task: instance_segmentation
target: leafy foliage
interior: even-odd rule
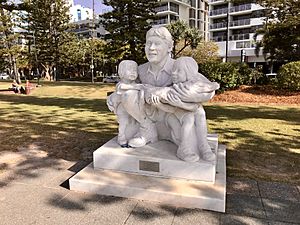
[[[260,72],[255,69],[251,68],[245,63],[240,64],[240,63],[225,62],[215,61],[209,61],[199,65],[199,69],[201,73],[202,73],[210,80],[218,82],[220,85],[220,90],[222,91],[239,87],[240,85],[247,84],[256,84],[257,80],[263,77],[263,73]]]
[[[194,58],[198,64],[202,64],[206,62],[213,61],[219,61],[220,59],[218,51],[218,46],[215,42],[211,41],[202,41],[204,40],[200,41],[196,48],[187,47],[177,55],[178,57],[185,56],[189,56]],[[180,49],[181,49],[184,44],[182,41],[176,46]]]
[[[35,50],[34,50],[37,55],[38,60],[47,72],[53,66],[57,64],[61,55],[59,51],[59,46],[63,45],[67,41],[66,37],[68,37],[66,33],[69,27],[69,6],[67,5],[65,0],[38,0],[32,1],[28,0],[24,0],[24,5],[25,3],[28,9],[27,14],[23,14],[23,18],[26,25],[24,27],[33,37],[35,45]]]
[[[262,46],[264,55],[271,54],[267,57],[271,60],[275,60],[281,62],[285,62],[296,61],[300,60],[300,13],[299,15],[300,7],[300,2],[297,0],[259,0],[256,2],[264,6],[267,10],[267,18],[263,28],[258,30],[256,36],[263,35],[262,39],[257,41],[257,46],[256,51],[257,55]]]
[[[278,83],[279,87],[300,91],[300,61],[295,61],[297,62],[291,62],[286,64],[281,67],[278,74],[277,75]]]
[[[171,34],[173,38],[174,42],[174,46],[172,52],[172,56],[173,54],[174,58],[178,57],[181,52],[188,47],[195,50],[202,39],[202,37],[198,29],[194,28],[190,28],[187,23],[181,20],[177,21],[173,22],[167,26],[167,27]]]
[[[145,61],[144,47],[145,43],[146,33],[150,27],[150,20],[153,19],[155,14],[154,9],[158,5],[158,1],[154,0],[104,0],[103,3],[108,6],[112,7],[112,11],[108,12],[103,15],[103,25],[105,29],[110,33],[109,43],[106,47],[105,51],[109,58],[115,59],[115,61],[123,59],[131,59],[136,61],[140,63]]]
[[[13,29],[16,25],[13,21],[14,13],[13,13],[2,8],[0,8],[0,53],[1,61],[0,61],[2,69],[7,68],[8,66],[9,73],[14,76],[15,79],[19,80],[17,69],[17,62],[21,57],[22,49],[18,42],[19,34],[16,34]]]

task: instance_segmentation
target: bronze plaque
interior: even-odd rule
[[[146,171],[155,172],[159,172],[159,162],[145,161],[141,161],[140,159],[139,164],[139,170]]]

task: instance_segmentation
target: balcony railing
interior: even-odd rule
[[[227,23],[225,22],[221,22],[219,23],[211,24],[210,27],[210,29],[217,29],[226,28],[227,27]]]
[[[166,5],[164,6],[162,6],[155,8],[155,12],[158,13],[159,12],[168,11],[168,6]]]
[[[221,1],[224,2],[224,0],[209,0],[210,3],[217,2]]]
[[[211,39],[216,42],[219,42],[226,41],[227,37],[226,39],[226,36],[214,36],[216,37],[212,37]]]
[[[250,48],[254,48],[255,46],[255,44],[253,42],[249,41],[239,41],[241,42],[236,42],[236,49]]]
[[[191,4],[190,0],[176,0],[176,1],[185,3],[186,4],[191,5]]]
[[[228,8],[221,8],[223,9],[218,9],[210,11],[210,16],[213,16],[227,14],[228,12]]]
[[[250,39],[250,37],[249,33],[247,34],[239,34],[231,35],[229,38],[230,41],[237,40],[245,40]]]
[[[230,23],[230,27],[241,26],[250,25],[250,19],[242,19],[244,20],[239,20],[231,21]]]
[[[245,5],[241,5],[235,6],[230,8],[230,12],[237,12],[242,11],[251,10],[251,4],[243,4]]]
[[[162,19],[158,20],[155,20],[153,21],[153,25],[157,25],[166,24],[168,23],[168,19]]]

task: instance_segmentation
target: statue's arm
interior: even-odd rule
[[[145,86],[142,84],[135,84],[137,83],[129,84],[122,83],[119,85],[119,89],[124,90],[140,90]]]
[[[167,96],[167,99],[163,101],[165,101],[169,104],[176,107],[184,109],[188,111],[196,111],[198,108],[198,104],[194,103],[190,103],[181,101],[181,100],[178,96],[173,94],[170,91]]]

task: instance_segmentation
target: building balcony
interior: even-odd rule
[[[209,13],[210,16],[226,15],[227,15],[228,11],[228,8],[223,8],[221,9],[211,10]]]
[[[230,27],[243,26],[247,26],[251,24],[251,20],[249,19],[242,19],[244,20],[240,20],[230,21],[229,24]]]
[[[252,41],[237,41],[236,44],[236,49],[240,49],[251,48],[255,48],[255,43]]]
[[[210,39],[216,42],[222,42],[227,40],[227,37],[225,36],[217,36],[213,37]]]
[[[226,3],[226,4],[228,3],[224,1],[226,0],[210,0],[207,2],[211,5],[218,5]]]
[[[251,4],[243,4],[245,5],[240,5],[231,7],[230,9],[230,13],[234,13],[244,11],[250,10],[252,9]]]
[[[154,20],[152,23],[152,25],[161,25],[168,24],[168,19],[161,19],[159,20]]]
[[[169,10],[167,5],[163,6],[160,6],[156,8],[155,9],[156,14],[157,13],[167,11]]]
[[[191,6],[191,4],[190,0],[172,0],[172,2],[173,2],[186,5],[189,6]]]
[[[246,40],[250,39],[250,34],[249,33],[247,34],[237,34],[229,36],[229,40],[231,41],[238,40]]]
[[[179,8],[173,7],[171,5],[170,9],[168,6],[162,6],[164,7],[159,7],[155,9],[155,12],[160,15],[163,14],[179,14]]]
[[[215,23],[210,25],[210,29],[212,30],[216,29],[220,29],[227,28],[227,23],[225,22],[221,22],[219,23]]]

